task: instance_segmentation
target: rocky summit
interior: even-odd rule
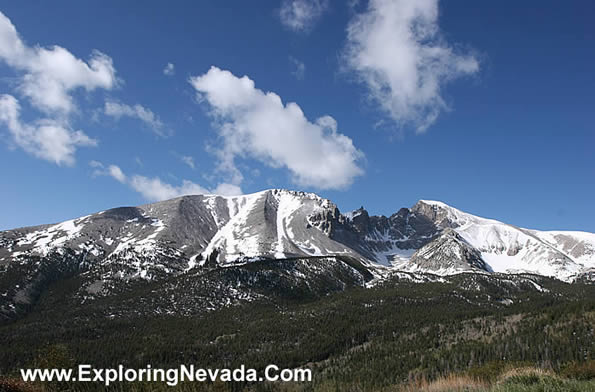
[[[595,268],[595,233],[529,230],[466,213],[440,202],[421,200],[410,208],[402,208],[390,216],[370,216],[364,208],[342,214],[333,202],[311,193],[274,189],[241,196],[192,195],[135,207],[120,207],[56,224],[22,228],[0,232],[0,315],[9,319],[30,307],[49,284],[58,280],[76,277],[75,299],[82,302],[123,292],[128,286],[146,282],[163,282],[160,295],[166,295],[168,288],[185,287],[190,292],[198,283],[219,293],[208,306],[261,295],[248,287],[261,279],[286,279],[289,288],[298,279],[313,290],[352,285],[371,286],[397,273],[428,274],[446,276],[462,273],[497,274],[531,274],[547,276],[568,282],[593,280]],[[267,271],[246,276],[250,264],[260,265],[265,262]],[[240,266],[244,266],[241,276],[229,275]]]

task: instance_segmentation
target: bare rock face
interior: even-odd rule
[[[353,227],[356,232],[361,234],[365,234],[371,231],[372,225],[371,227],[370,217],[367,211],[362,207],[353,213],[352,223]]]

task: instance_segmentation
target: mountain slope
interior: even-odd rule
[[[407,268],[416,251],[433,241],[439,240],[445,229],[453,229],[470,246],[480,252],[487,271],[502,272],[530,272],[566,279],[595,267],[595,234],[576,232],[543,232],[519,228],[494,220],[482,218],[463,212],[440,202],[422,200],[411,208],[403,208],[390,217],[370,216],[363,208],[343,215],[332,202],[310,193],[281,190],[269,190],[249,195],[230,197],[195,195],[142,206],[117,208],[53,225],[45,225],[0,232],[0,265],[5,267],[13,261],[33,256],[46,257],[53,252],[62,253],[66,248],[81,256],[88,265],[122,263],[135,272],[120,271],[122,276],[147,278],[158,269],[167,273],[181,272],[206,263],[209,258],[220,265],[249,261],[256,258],[280,259],[294,257],[349,255],[372,267],[379,266]]]
[[[478,250],[474,248],[468,243],[453,229],[447,228],[434,240],[430,242],[415,252],[409,261],[402,263],[403,268],[412,271],[416,271],[429,272],[440,275],[448,275],[461,272],[486,272],[488,269]]]
[[[463,212],[439,202],[420,201],[435,212],[440,225],[452,228],[468,243],[474,248],[479,251],[488,271],[508,273],[529,272],[568,280],[585,270],[595,266],[595,259],[592,252],[587,252],[588,247],[575,247],[576,251],[573,258],[560,249],[561,243],[572,244],[581,240],[571,231],[558,238],[566,238],[566,242],[544,241],[548,235],[534,230],[523,229],[494,220],[477,217]],[[595,234],[583,233],[595,241]]]
[[[210,195],[193,195],[136,207],[121,207],[52,225],[44,225],[0,232],[0,309],[5,315],[31,305],[46,287],[56,281],[77,277],[77,296],[84,300],[126,291],[127,286],[141,282],[166,280],[173,276],[192,274],[198,269],[224,268],[261,260],[311,259],[323,258],[315,267],[331,273],[337,260],[351,260],[364,275],[376,282],[396,270],[444,275],[466,272],[533,273],[570,281],[578,279],[592,281],[595,274],[595,234],[575,232],[544,232],[519,228],[494,220],[482,218],[463,212],[440,202],[422,200],[410,208],[402,208],[390,217],[369,215],[364,208],[343,215],[331,201],[310,193],[274,189],[243,196],[225,197]],[[296,276],[304,273],[295,269]]]
[[[312,217],[338,214],[338,209],[330,201],[308,193],[279,190],[272,190],[226,200],[236,203],[228,209],[230,218],[213,237],[203,251],[204,258],[217,251],[217,263],[222,265],[258,257],[282,259],[289,257],[307,256],[348,255],[365,260],[350,248],[329,238],[324,218],[315,223],[310,221]]]

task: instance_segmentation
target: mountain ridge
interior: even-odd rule
[[[595,267],[595,234],[575,231],[540,231],[521,228],[495,220],[472,215],[438,201],[421,199],[410,208],[402,208],[390,216],[370,216],[363,207],[350,213],[342,214],[334,203],[315,194],[281,189],[272,189],[241,196],[190,195],[135,207],[120,207],[58,223],[13,229],[0,232],[0,262],[28,253],[46,256],[48,251],[65,245],[88,252],[97,257],[104,250],[106,258],[131,250],[141,254],[155,251],[157,242],[173,245],[170,252],[188,257],[188,268],[199,265],[216,250],[218,264],[224,264],[257,257],[276,258],[303,256],[349,255],[361,260],[365,264],[406,268],[412,253],[440,236],[445,229],[451,228],[473,247],[479,250],[492,271],[519,270],[567,279],[581,268],[575,266],[565,274],[552,270],[549,262],[542,265],[545,273],[530,265],[537,260],[548,260],[555,264],[578,264],[588,268]],[[94,237],[84,230],[87,221],[91,222]],[[117,226],[112,238],[107,236],[108,229],[104,222],[109,222],[111,231]],[[521,251],[537,253],[534,255],[518,255]],[[91,237],[85,242],[80,241],[81,237]],[[7,244],[11,237],[14,243]]]
[[[592,281],[595,274],[595,234],[582,232],[540,231],[519,228],[496,220],[478,217],[436,201],[421,200],[409,208],[401,208],[389,217],[369,215],[364,208],[345,214],[330,200],[311,193],[278,189],[273,189],[242,196],[190,195],[135,207],[119,207],[54,224],[0,231],[0,309],[4,313],[32,304],[47,284],[74,275],[80,280],[76,295],[82,299],[121,291],[135,282],[164,280],[186,274],[201,276],[200,270],[242,265],[261,260],[300,260],[298,269],[290,269],[298,280],[310,275],[325,281],[335,281],[331,275],[340,271],[343,276],[359,276],[342,282],[353,281],[360,285],[369,285],[401,271],[416,274],[450,275],[462,273],[526,273],[553,277],[567,282]]]

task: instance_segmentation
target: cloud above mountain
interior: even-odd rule
[[[0,58],[9,66],[21,74],[18,79],[18,91],[30,100],[33,105],[42,111],[50,113],[58,111],[65,113],[73,111],[76,107],[71,94],[73,90],[81,88],[87,91],[92,91],[99,88],[104,89],[111,89],[117,85],[116,72],[110,57],[98,51],[94,51],[87,62],[77,58],[65,48],[56,45],[48,47],[34,46],[28,46],[20,37],[14,25],[4,14],[0,13]]]
[[[188,180],[183,180],[181,184],[176,186],[162,181],[160,178],[156,177],[151,178],[139,175],[135,175],[129,178],[128,183],[133,189],[141,194],[146,200],[153,201],[165,200],[185,195],[206,194],[214,194],[224,196],[233,196],[242,195],[241,187],[231,184],[222,183],[212,189],[208,189],[200,185]]]
[[[347,27],[347,42],[343,55],[343,65],[344,69],[355,74],[357,79],[368,89],[368,98],[382,109],[399,127],[412,126],[421,134],[434,123],[441,112],[450,108],[443,98],[442,89],[446,83],[462,76],[475,74],[479,69],[479,61],[474,55],[465,53],[449,43],[441,33],[438,22],[439,13],[438,0],[370,0],[367,9],[362,13],[356,14]]]
[[[234,196],[243,194],[241,188],[236,185],[225,183],[220,183],[214,188],[210,189],[202,186],[189,180],[184,179],[180,185],[173,185],[163,181],[158,177],[148,177],[136,174],[129,176],[125,174],[119,166],[111,164],[106,166],[102,163],[98,161],[90,161],[90,166],[94,168],[93,176],[109,176],[121,183],[127,185],[134,190],[142,195],[142,197],[148,201],[160,201],[186,195],[203,194],[213,194],[225,196]]]
[[[29,46],[22,40],[13,24],[4,14],[0,12],[0,60],[16,73],[15,92],[29,102],[31,106],[42,113],[42,117],[27,122],[21,118],[21,104],[17,98],[10,94],[3,94],[0,99],[0,121],[5,124],[11,136],[11,145],[19,147],[33,156],[61,165],[74,165],[77,147],[97,145],[97,141],[87,135],[81,130],[73,130],[70,121],[70,115],[78,109],[71,94],[79,88],[88,92],[98,89],[110,90],[118,84],[111,58],[95,50],[87,62],[77,58],[66,49],[56,45],[48,47]]]
[[[168,132],[164,124],[154,112],[147,108],[139,104],[129,105],[115,101],[105,101],[104,110],[105,115],[118,119],[125,117],[133,118],[141,121],[156,134],[160,136],[167,136]]]
[[[240,183],[243,177],[234,162],[237,157],[246,157],[254,159],[274,168],[285,168],[289,170],[295,183],[302,186],[311,186],[321,189],[332,189],[343,188],[351,184],[363,171],[358,162],[364,154],[356,148],[350,138],[338,132],[337,123],[331,116],[324,116],[312,122],[305,115],[298,104],[291,102],[284,104],[280,96],[272,92],[265,92],[255,87],[255,83],[248,76],[238,77],[228,71],[213,66],[206,74],[189,78],[198,95],[198,99],[208,103],[222,144],[216,151],[221,168],[232,175],[232,183]]]
[[[77,148],[83,146],[96,146],[98,142],[79,130],[71,130],[67,124],[49,118],[41,119],[31,123],[26,123],[21,120],[20,115],[21,108],[17,99],[9,94],[0,95],[0,122],[5,123],[15,145],[20,147],[28,153],[45,160],[61,165],[72,166],[75,160],[74,155]]]

